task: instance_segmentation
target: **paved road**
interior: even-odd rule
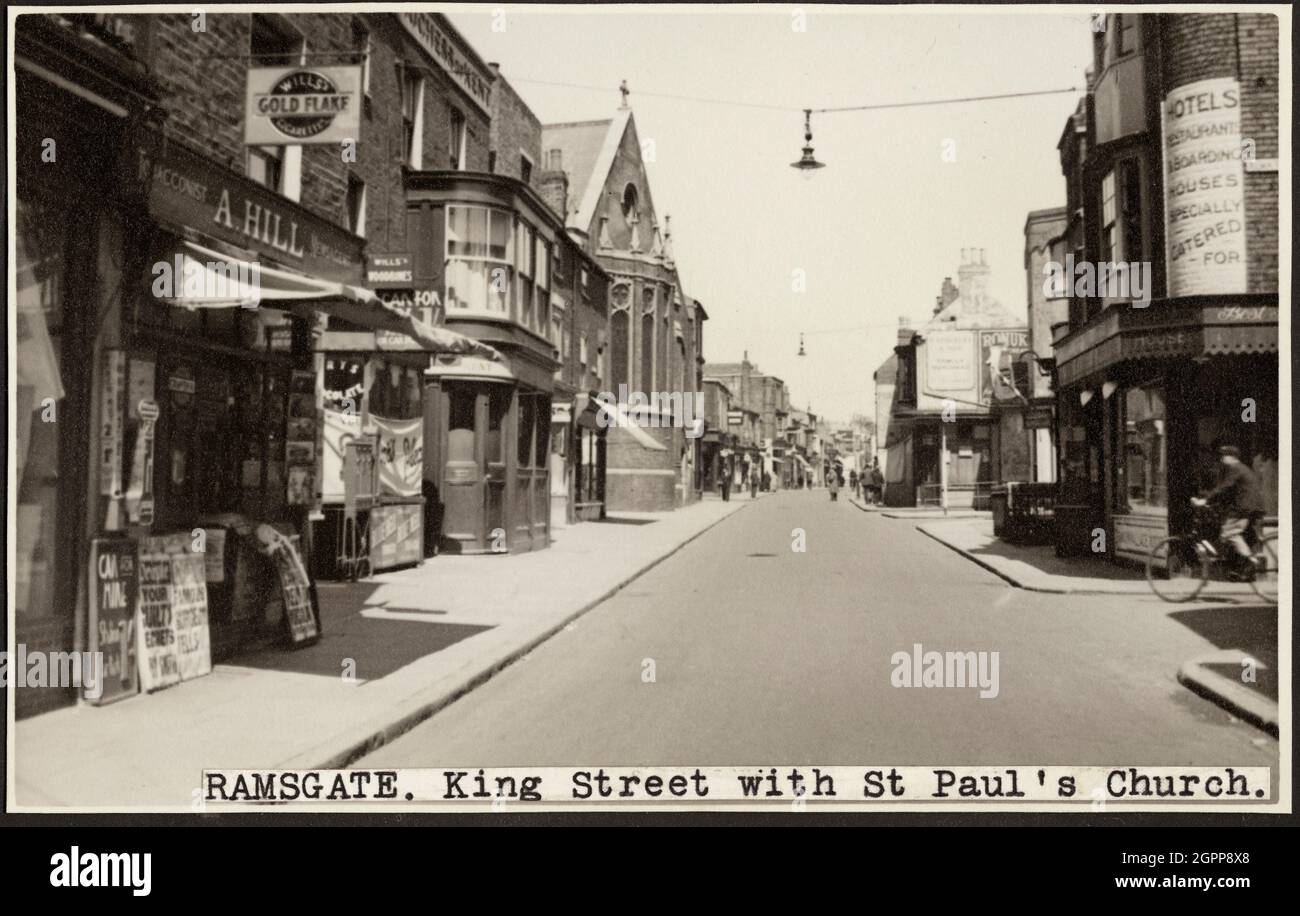
[[[912,521],[881,518],[818,490],[773,494],[732,516],[521,660],[420,726],[365,758],[357,766],[472,766],[841,764],[968,765],[984,764],[1278,766],[1278,743],[1176,683],[1179,664],[1214,647],[1153,597],[1049,595],[1018,590],[915,530]],[[999,694],[982,700],[977,690],[892,687],[892,655],[920,643],[926,649],[999,652]],[[791,550],[796,526],[806,532],[806,553]],[[648,660],[654,660],[654,683],[642,681]]]

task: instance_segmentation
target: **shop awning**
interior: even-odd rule
[[[1212,304],[1202,300],[1179,306],[1154,301],[1145,309],[1112,307],[1054,346],[1058,385],[1065,386],[1081,382],[1119,363],[1151,359],[1174,359],[1221,355],[1278,352],[1278,307],[1270,302],[1244,298],[1221,299],[1217,296]]]
[[[310,320],[319,311],[363,327],[405,334],[417,342],[425,351],[476,356],[502,363],[503,359],[496,349],[462,334],[421,321],[414,313],[384,302],[369,288],[304,276],[251,261],[239,260],[187,240],[181,240],[180,247],[167,267],[172,283],[171,289],[159,285],[162,272],[155,268],[154,282],[155,292],[171,292],[159,297],[169,303],[190,308],[252,308],[262,305],[286,309]]]

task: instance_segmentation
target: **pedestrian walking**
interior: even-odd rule
[[[873,466],[870,473],[871,487],[871,500],[873,504],[881,504],[883,501],[883,490],[884,480],[877,461],[873,463]]]
[[[760,476],[756,468],[751,474],[750,479],[750,484],[751,498],[756,498],[759,488]]]
[[[850,473],[849,478],[849,485],[854,498],[859,498],[859,476],[857,470],[853,469]]]
[[[830,497],[831,501],[837,501],[840,484],[839,474],[833,471],[831,475],[829,483]]]
[[[731,460],[729,455],[723,457],[721,461],[720,484],[721,494],[723,501],[729,501],[732,482],[732,469],[730,465]]]

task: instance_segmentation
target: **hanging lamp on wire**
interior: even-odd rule
[[[792,167],[800,171],[805,180],[811,179],[816,170],[825,167],[824,163],[817,161],[814,155],[814,150],[811,144],[812,138],[810,123],[811,109],[805,109],[805,132],[804,136],[805,144],[802,149],[802,156],[798,161],[791,163]]]

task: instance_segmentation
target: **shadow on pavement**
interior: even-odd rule
[[[345,659],[353,660],[352,673],[358,680],[367,681],[381,678],[420,658],[437,652],[492,627],[439,622],[436,615],[446,612],[390,607],[382,608],[393,613],[417,613],[428,616],[428,622],[417,620],[387,620],[361,616],[362,612],[381,583],[364,581],[355,583],[319,583],[322,638],[316,644],[297,650],[281,646],[252,650],[227,659],[225,664],[257,669],[335,677],[343,676]]]
[[[1222,650],[1241,650],[1242,656],[1254,659],[1262,665],[1255,670],[1255,681],[1242,681],[1243,667],[1240,660],[1226,660],[1201,663],[1208,669],[1266,695],[1276,701],[1278,694],[1278,648],[1277,644],[1278,610],[1276,606],[1261,603],[1196,608],[1170,613],[1169,617],[1192,630]]]

